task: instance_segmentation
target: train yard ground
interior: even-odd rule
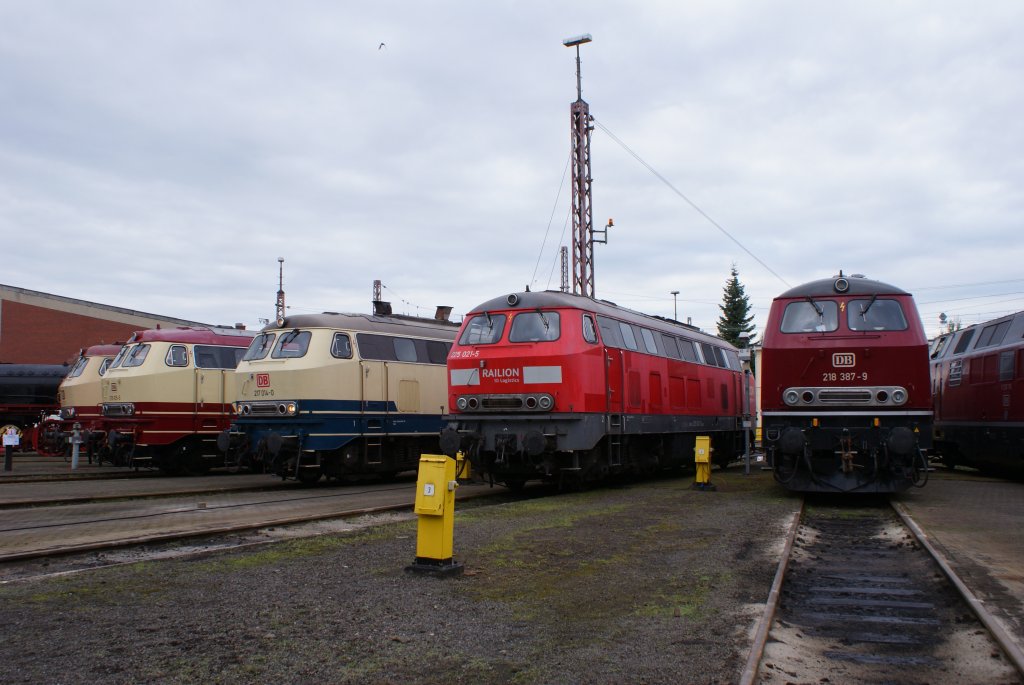
[[[457,505],[454,553],[467,567],[461,578],[440,579],[410,575],[403,569],[415,556],[416,522],[410,511],[415,480],[299,488],[269,476],[217,475],[196,479],[147,477],[29,481],[0,478],[0,528],[13,528],[13,517],[36,511],[53,518],[78,508],[175,501],[200,517],[222,499],[361,493],[349,516],[295,526],[277,525],[245,535],[234,533],[182,542],[0,562],[0,635],[7,655],[0,662],[0,683],[270,682],[401,683],[733,683],[741,679],[786,541],[803,500],[778,488],[766,471],[712,473],[717,492],[692,490],[690,475],[554,496],[532,487],[523,498],[500,496]],[[1024,484],[987,479],[965,471],[935,471],[926,487],[894,498],[1019,647],[1024,640]],[[927,682],[1021,683],[1020,676],[998,647],[982,646],[960,655],[961,670],[937,668]],[[757,682],[801,682],[809,671],[793,641],[810,639],[796,632],[772,632]],[[64,472],[64,462],[30,468],[28,459],[15,462],[14,474],[26,478],[31,470]],[[110,515],[106,528],[129,531],[139,524]],[[381,513],[385,498],[397,497],[405,502]],[[255,503],[234,509],[255,512],[271,507]],[[40,550],[51,532],[34,531]],[[312,499],[295,505],[299,510],[315,506]],[[838,518],[857,518],[853,509]],[[922,682],[898,677],[890,682]]]

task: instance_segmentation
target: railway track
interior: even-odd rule
[[[1024,674],[1024,656],[927,541],[920,529],[896,506],[880,499],[839,504],[808,501],[792,527],[769,603],[740,683],[770,685],[795,682],[942,683],[1016,683]]]

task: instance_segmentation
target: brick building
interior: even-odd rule
[[[55,295],[0,284],[0,363],[60,364],[72,360],[81,348],[96,344],[122,342],[134,331],[162,327],[207,325],[200,323]]]

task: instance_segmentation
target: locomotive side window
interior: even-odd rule
[[[701,350],[706,364],[712,366],[719,366],[719,362],[715,353],[715,349],[712,345],[705,343],[700,343]]]
[[[673,337],[663,334],[662,335],[662,343],[668,357],[674,359],[681,359],[680,355],[677,340]]]
[[[281,335],[271,355],[272,358],[296,358],[303,357],[307,352],[311,336],[311,331],[300,331],[296,329]]]
[[[631,326],[623,322],[619,322],[619,327],[624,345],[628,349],[635,351],[638,350],[638,345],[633,331]]]
[[[426,341],[427,359],[427,363],[442,365],[446,364],[447,358],[452,344],[439,341]]]
[[[681,357],[683,360],[693,362],[698,362],[697,352],[696,351],[693,342],[687,339],[679,339],[678,344]]]
[[[537,312],[522,312],[514,316],[509,336],[509,342],[540,342],[557,340],[560,335],[560,318],[558,312]]]
[[[621,330],[617,321],[600,316],[597,317],[598,325],[600,329],[602,339],[607,346],[617,348],[624,348]]]
[[[261,333],[252,340],[242,359],[246,361],[264,359],[273,347],[276,336],[274,333]]]
[[[780,327],[781,332],[786,333],[819,332],[829,332],[837,330],[838,324],[837,305],[835,301],[827,300],[791,302],[785,308]]]
[[[597,343],[597,330],[593,318],[588,313],[583,315],[582,325],[583,337],[586,342],[591,343]]]
[[[104,358],[101,363],[98,372],[101,377],[105,374],[107,370],[111,365],[113,361],[113,358]]]
[[[126,368],[141,366],[144,362],[150,348],[150,344],[138,344],[131,348],[130,352],[126,356],[121,365]]]
[[[1000,353],[999,359],[999,381],[1009,381],[1013,380],[1015,373],[1014,363],[1015,361],[1015,354],[1013,350]]]
[[[200,368],[233,369],[237,367],[240,358],[239,353],[242,351],[238,348],[204,345],[195,345],[194,349],[195,365]]]
[[[165,360],[165,365],[173,367],[183,367],[188,365],[188,357],[187,348],[183,345],[172,345],[168,350]]]
[[[976,344],[975,349],[997,345],[1001,343],[1010,325],[1011,321],[1008,320],[987,326],[983,328]]]
[[[658,354],[658,349],[653,332],[645,328],[641,328],[641,333],[646,350],[651,354]]]
[[[868,331],[907,330],[908,324],[900,304],[897,300],[873,298],[869,299],[856,299],[848,301],[847,314],[847,322],[851,331]]]
[[[505,316],[484,314],[473,317],[466,326],[459,340],[460,345],[492,344],[500,341],[505,323]]]
[[[403,338],[393,338],[394,351],[396,360],[406,362],[417,362],[416,345],[412,340]]]
[[[729,363],[728,368],[735,370],[742,370],[742,366],[737,352],[730,350],[725,351],[725,355]]]
[[[954,350],[954,354],[960,354],[964,352],[970,343],[976,329],[973,328],[962,333]]]
[[[713,348],[718,366],[725,368],[729,368],[729,365],[725,355],[725,351],[722,349],[717,347],[713,347]]]
[[[947,347],[947,343],[951,340],[952,336],[950,335],[942,335],[934,340],[931,344],[930,353],[930,358],[935,359],[939,358]]]
[[[348,359],[352,358],[352,350],[351,341],[348,334],[344,333],[335,333],[332,340],[331,351],[331,355],[336,358]]]

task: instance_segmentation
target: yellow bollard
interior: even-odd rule
[[[455,489],[459,486],[456,477],[456,461],[444,455],[422,455],[420,460],[414,511],[418,516],[416,559],[405,571],[441,576],[455,575],[463,572],[463,565],[453,559],[453,542]]]
[[[696,477],[692,488],[702,490],[716,490],[715,486],[710,482],[711,462],[711,457],[712,449],[710,436],[697,436],[695,448],[695,461]]]

